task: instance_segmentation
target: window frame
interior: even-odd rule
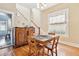
[[[64,35],[69,36],[69,8],[65,8],[67,9],[64,9],[56,11],[53,12],[48,14],[48,33],[49,31],[49,25],[57,25],[62,24],[66,24],[66,29],[67,29]],[[55,16],[60,14],[65,14],[65,21],[64,22],[54,23],[50,24],[49,21],[50,17]],[[58,34],[61,35],[63,34]]]

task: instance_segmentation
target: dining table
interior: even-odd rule
[[[56,37],[55,36],[49,35],[39,35],[32,37],[35,38],[36,41],[42,42],[46,42],[52,40],[52,38]]]
[[[45,53],[44,54],[44,49],[45,45],[47,45],[49,41],[50,41],[55,37],[51,35],[38,35],[33,37],[36,41],[38,43],[38,47],[40,44],[40,48],[41,46],[43,50],[43,56]]]

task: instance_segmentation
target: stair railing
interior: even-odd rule
[[[38,30],[38,35],[40,35],[40,27],[38,26],[37,25],[33,20],[30,21],[33,23],[36,28],[38,28],[39,32]],[[17,8],[17,11],[21,14],[24,19],[29,20],[21,13],[23,12],[20,12]]]

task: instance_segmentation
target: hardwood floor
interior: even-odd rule
[[[25,46],[24,46],[17,48],[10,47],[2,49],[0,49],[0,56],[28,56],[28,52],[29,54],[28,50],[29,50],[27,45]],[[58,56],[79,56],[79,48],[73,47],[66,45],[62,44],[58,44]]]
[[[74,47],[62,44],[59,44],[58,47],[58,55],[61,56],[79,56],[79,48]]]

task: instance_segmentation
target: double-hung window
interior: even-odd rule
[[[57,11],[49,14],[48,17],[48,32],[54,32],[58,34],[68,34],[68,9],[64,9],[64,10]]]

